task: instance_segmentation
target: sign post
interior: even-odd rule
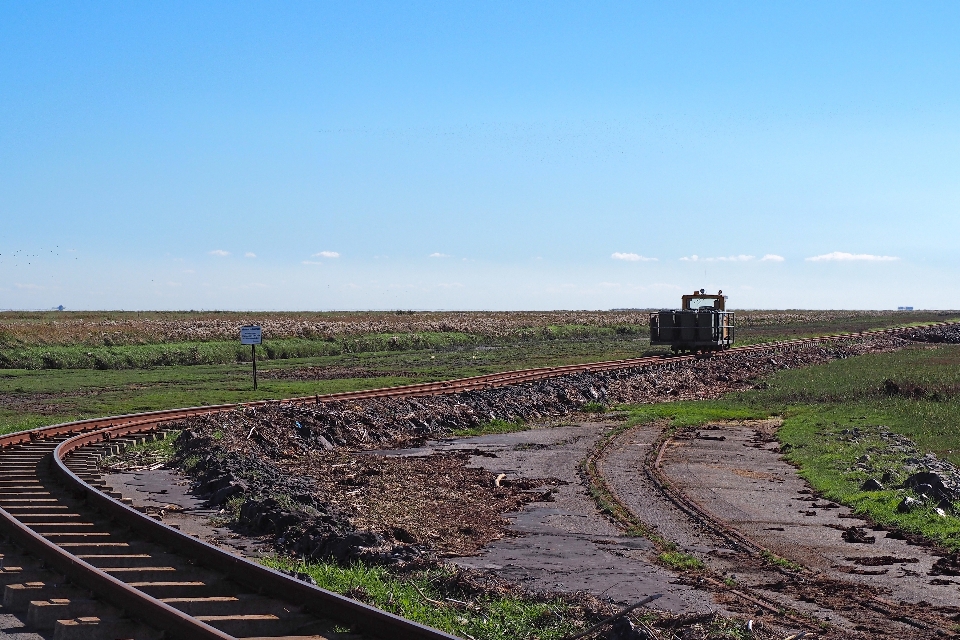
[[[251,345],[253,368],[253,389],[257,390],[256,348],[256,345],[262,344],[262,331],[260,326],[250,325],[248,326],[242,326],[240,330],[241,345]]]

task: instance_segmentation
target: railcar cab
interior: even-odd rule
[[[650,320],[650,345],[669,345],[675,353],[696,352],[708,353],[729,348],[734,343],[735,331],[735,314],[725,310],[726,296],[720,291],[716,294],[706,294],[704,288],[691,294],[683,295],[681,310],[663,310],[651,313]]]

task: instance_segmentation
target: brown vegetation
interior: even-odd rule
[[[332,340],[344,337],[377,334],[440,333],[459,332],[490,338],[521,337],[552,326],[575,325],[606,328],[648,325],[648,312],[643,310],[614,311],[486,312],[290,312],[253,313],[249,312],[60,312],[38,313],[0,312],[0,344],[33,345],[66,345],[81,344],[89,346],[235,340],[241,325],[259,323],[268,339],[294,338]],[[855,322],[890,324],[891,320],[927,321],[951,315],[946,312],[928,312],[906,316],[887,311],[739,311],[737,325],[745,329],[796,325],[820,327]]]

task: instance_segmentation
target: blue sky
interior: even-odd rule
[[[0,9],[0,308],[143,309],[559,309],[675,306],[684,291],[722,288],[737,308],[960,308],[960,117],[960,5],[953,3],[810,2],[746,3],[116,3],[3,3]]]

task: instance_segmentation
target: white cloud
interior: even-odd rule
[[[752,261],[755,257],[751,255],[744,255],[712,257],[702,258],[695,254],[688,257],[681,257],[680,261],[701,262],[741,262]]]
[[[431,254],[427,257],[434,258],[447,258],[452,257],[448,254],[447,254],[436,252]]]
[[[340,258],[340,253],[333,251],[322,251],[312,255],[312,257],[329,258]]]
[[[216,250],[210,251],[209,254],[210,255],[217,257],[226,257],[230,255],[230,252],[224,250],[218,249]]]
[[[761,259],[761,261],[780,262],[786,261],[784,257],[774,254],[765,254]]]
[[[245,258],[255,258],[257,257],[255,253],[251,252],[246,252],[244,255]]]
[[[896,261],[900,258],[892,256],[884,256],[868,254],[854,254],[843,252],[834,252],[806,258],[806,261],[866,261],[881,262]]]
[[[615,252],[611,255],[611,259],[635,262],[640,261],[646,262],[649,261],[657,261],[657,258],[650,258],[634,253],[629,253]]]

